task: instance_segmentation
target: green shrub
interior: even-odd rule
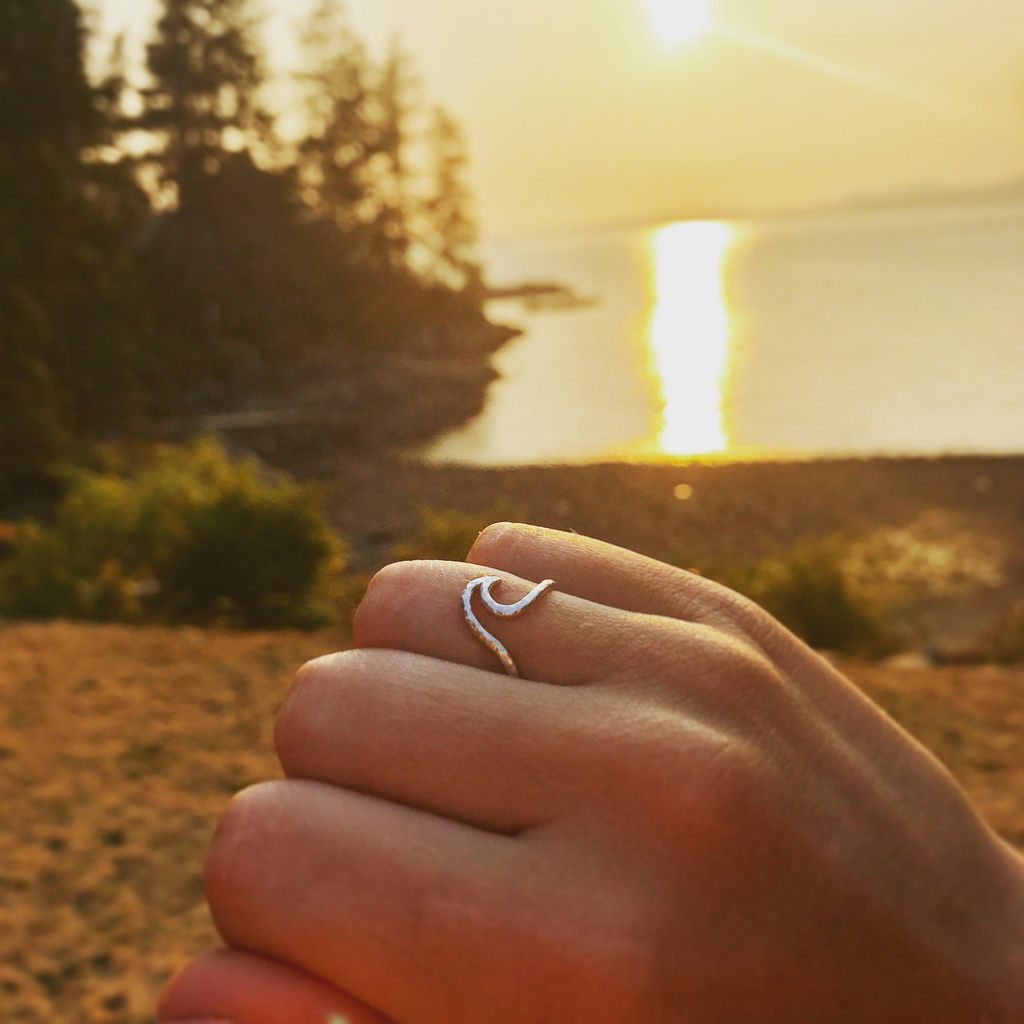
[[[840,536],[800,543],[785,553],[765,559],[752,565],[707,572],[713,577],[754,600],[813,647],[845,653],[876,656],[893,650],[894,640],[887,626],[886,609],[859,588],[848,572],[850,543]]]
[[[314,494],[284,477],[266,475],[255,462],[232,462],[217,443],[203,440],[188,448],[165,448],[135,473],[83,472],[75,478],[48,526],[29,524],[20,530],[0,583],[0,600],[8,615],[132,621],[156,619],[262,627],[314,625],[328,614],[330,580],[343,569],[343,547],[327,524]]]

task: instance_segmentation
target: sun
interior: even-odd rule
[[[650,15],[655,31],[662,40],[671,45],[694,42],[711,30],[714,23],[712,0],[647,0]]]

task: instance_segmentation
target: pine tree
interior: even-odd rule
[[[471,288],[479,285],[480,271],[475,252],[479,236],[478,226],[472,211],[472,196],[466,180],[468,161],[464,136],[461,127],[445,108],[439,106],[435,108],[430,135],[433,180],[431,194],[425,205],[429,231],[427,243],[433,259],[433,276],[439,283],[458,289]]]
[[[306,297],[293,271],[309,262],[298,240],[298,187],[293,169],[264,168],[274,148],[273,123],[259,100],[266,79],[253,0],[163,0],[163,10],[147,53],[150,84],[142,91],[143,111],[136,124],[159,140],[151,157],[172,209],[153,227],[144,252],[170,387],[186,394],[224,394],[224,387],[236,390],[264,381],[270,369],[294,353],[295,311]]]
[[[333,240],[321,231],[322,251],[333,254],[320,273],[320,285],[327,293],[321,308],[331,308],[334,318],[346,326],[342,333],[358,345],[385,343],[403,335],[418,317],[422,294],[421,267],[414,267],[413,231],[418,210],[408,153],[415,110],[415,80],[408,58],[394,42],[384,63],[377,64],[350,28],[342,6],[331,0],[321,0],[308,24],[304,38],[308,71],[302,78],[307,92],[309,135],[299,148],[304,200],[319,214],[321,224],[332,226]]]
[[[152,83],[143,91],[144,111],[137,126],[156,135],[161,142],[154,158],[162,181],[182,206],[201,198],[204,184],[221,170],[233,154],[244,150],[251,154],[270,141],[270,120],[258,98],[265,79],[264,63],[257,37],[258,22],[250,0],[163,0],[163,12],[156,27],[156,37],[148,49],[148,68]]]
[[[145,201],[122,166],[110,159],[115,154],[111,86],[95,87],[85,74],[85,28],[74,0],[37,0],[0,6],[0,202],[0,438],[0,480],[36,474],[47,461],[61,454],[80,431],[116,426],[131,400],[136,362],[143,339],[140,308],[124,238],[140,215]]]
[[[410,170],[408,162],[408,152],[411,136],[410,125],[415,109],[416,90],[418,82],[409,57],[396,39],[392,41],[375,89],[376,113],[379,129],[375,171],[378,202],[374,236],[383,250],[381,259],[396,271],[409,270],[409,254],[412,243]]]
[[[349,263],[366,265],[378,248],[369,238],[380,204],[373,165],[380,143],[381,129],[374,119],[373,68],[363,43],[354,35],[340,6],[332,0],[320,0],[306,27],[302,40],[308,70],[302,77],[307,97],[306,111],[309,131],[299,148],[299,172],[305,201],[321,216],[335,225],[343,234]]]

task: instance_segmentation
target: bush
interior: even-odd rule
[[[281,476],[268,476],[254,462],[231,462],[217,442],[203,441],[185,449],[165,448],[135,473],[87,472],[77,474],[48,527],[32,523],[20,529],[0,582],[0,604],[8,615],[134,621],[154,619],[264,627],[315,625],[327,616],[330,579],[344,568],[343,547],[326,522],[314,493]]]
[[[753,599],[813,647],[843,653],[876,656],[890,652],[894,647],[894,639],[886,626],[885,609],[860,589],[851,578],[848,569],[851,546],[844,538],[835,537],[804,542],[784,553],[748,566],[708,572],[714,578]]]

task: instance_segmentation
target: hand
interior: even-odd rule
[[[295,1008],[306,984],[339,1001],[344,991],[402,1024],[709,1022],[1004,1022],[1024,1020],[1024,865],[981,821],[945,770],[832,668],[754,605],[709,581],[590,539],[527,527],[500,525],[484,531],[465,563],[414,562],[391,565],[376,576],[355,619],[355,650],[314,661],[302,670],[276,725],[277,749],[288,780],[254,786],[232,800],[206,865],[208,896],[217,927],[233,949],[290,965],[279,989]],[[559,585],[520,619],[499,621],[480,613],[518,660],[523,680],[508,679],[463,623],[458,596],[482,566],[503,577],[499,600],[515,600],[548,575]],[[264,1024],[252,1010],[239,1010],[221,971],[221,995],[211,1003],[210,961],[202,961],[172,985],[161,1006],[162,1017],[235,1013],[239,1024]],[[297,1011],[266,1020],[318,1021]]]

